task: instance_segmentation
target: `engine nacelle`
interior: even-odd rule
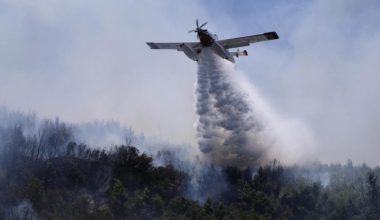
[[[218,43],[216,42],[214,42],[211,46],[214,52],[221,57],[230,61],[234,63],[234,59],[233,57],[227,49],[226,49]]]
[[[180,46],[182,50],[185,54],[186,56],[195,61],[198,61],[198,54],[193,51],[193,49],[186,44],[181,44]]]

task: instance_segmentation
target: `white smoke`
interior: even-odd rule
[[[242,73],[236,70],[233,64],[222,59],[209,49],[204,49],[200,56],[196,92],[196,111],[198,116],[198,120],[196,125],[197,131],[197,139],[200,150],[214,163],[222,165],[229,165],[241,167],[262,164],[279,157],[284,163],[292,163],[310,159],[305,152],[312,152],[313,143],[312,136],[306,127],[299,121],[292,119],[285,119],[274,112],[258,92],[244,77]]]
[[[24,200],[19,204],[6,210],[5,215],[5,219],[23,219],[27,220],[32,219],[30,220],[36,219],[40,219],[37,214],[34,210],[32,205],[29,201],[25,200]]]

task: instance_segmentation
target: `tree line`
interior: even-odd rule
[[[72,140],[72,129],[58,120],[44,122],[37,132],[27,133],[21,124],[0,128],[0,219],[380,219],[380,167],[371,168],[364,164],[354,166],[350,160],[345,164],[316,164],[309,166],[283,166],[277,160],[268,165],[243,169],[232,167],[214,167],[206,173],[200,187],[204,193],[215,190],[217,184],[223,181],[223,186],[203,202],[189,195],[187,190],[191,185],[194,174],[188,170],[179,169],[169,162],[160,166],[154,165],[154,157],[140,152],[136,147],[128,145],[114,146],[108,150],[92,148],[82,143],[77,143]],[[209,174],[220,172],[221,176]],[[181,162],[180,158],[176,158],[176,163]]]

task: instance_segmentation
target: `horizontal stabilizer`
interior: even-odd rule
[[[244,56],[248,56],[248,52],[245,50],[241,51],[237,50],[236,52],[230,52],[232,56],[237,56],[235,57]]]

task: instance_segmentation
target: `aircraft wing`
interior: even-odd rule
[[[240,47],[244,46],[248,46],[249,44],[263,41],[279,39],[279,38],[276,32],[268,32],[266,33],[242,37],[228,39],[216,41],[220,44],[226,49]]]
[[[152,49],[175,49],[179,51],[182,51],[181,45],[184,44],[185,44],[192,48],[193,49],[199,49],[201,48],[201,44],[198,42],[193,42],[169,43],[161,43],[147,42],[147,45]]]

